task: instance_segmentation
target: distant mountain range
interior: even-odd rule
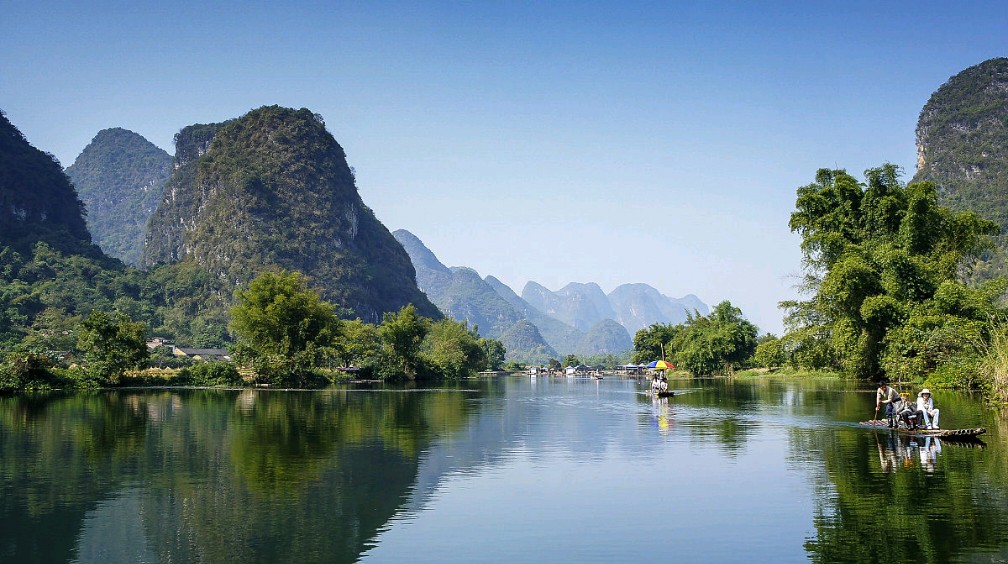
[[[709,308],[693,294],[677,299],[668,297],[647,284],[624,284],[606,295],[596,283],[572,283],[554,292],[535,282],[528,282],[520,296],[496,278],[489,276],[481,279],[476,271],[463,267],[446,267],[415,235],[405,230],[397,230],[393,234],[410,256],[417,273],[417,285],[449,317],[478,326],[482,335],[503,340],[508,351],[508,359],[529,362],[540,362],[572,353],[580,355],[620,354],[632,348],[632,333],[655,323],[677,323],[685,321],[688,310],[707,314]]]

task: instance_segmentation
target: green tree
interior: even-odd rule
[[[664,324],[656,323],[644,329],[637,331],[633,338],[634,350],[631,362],[638,363],[647,363],[654,360],[664,359],[669,351],[670,345],[682,329],[682,325]],[[693,313],[698,316],[697,312]]]
[[[397,313],[388,312],[384,314],[382,323],[377,330],[383,345],[384,350],[401,374],[411,379],[415,379],[418,375],[421,364],[421,359],[419,355],[420,348],[429,329],[430,321],[420,316],[415,307],[411,304],[404,307]]]
[[[568,354],[565,358],[564,363],[565,366],[577,366],[581,364],[580,359],[576,355],[572,354]]]
[[[787,359],[781,339],[772,334],[768,333],[758,339],[753,359],[755,365],[766,368],[771,368],[783,366]]]
[[[718,304],[708,316],[687,315],[687,321],[672,342],[673,351],[672,356],[677,367],[701,375],[721,373],[730,373],[744,365],[754,354],[756,347],[757,327],[743,317],[741,310],[726,300]]]
[[[78,331],[77,346],[84,356],[84,360],[96,376],[115,384],[127,370],[142,367],[149,357],[149,352],[146,343],[146,325],[140,322],[133,322],[123,313],[110,314],[102,310],[94,310],[81,324]]]
[[[865,379],[883,374],[924,376],[946,362],[970,354],[970,338],[984,339],[988,336],[971,328],[971,322],[1002,313],[996,302],[996,287],[967,288],[960,280],[968,274],[980,253],[991,245],[991,236],[998,232],[997,225],[970,212],[955,213],[938,205],[935,185],[927,181],[903,186],[898,168],[889,164],[866,171],[866,181],[862,184],[842,170],[819,170],[814,183],[798,189],[795,211],[790,219],[790,228],[802,236],[805,276],[800,288],[810,299],[781,303],[787,312],[788,333],[782,339],[794,360],[811,368],[832,367]]]
[[[427,365],[437,370],[440,376],[455,379],[463,377],[486,366],[486,355],[477,334],[468,330],[466,323],[447,319],[442,319],[431,324],[421,346],[421,353]]]
[[[341,366],[347,367],[351,366],[364,367],[371,365],[379,351],[380,345],[376,326],[362,322],[359,318],[354,320],[344,321],[340,325],[339,335],[334,344],[335,354]]]
[[[483,349],[486,360],[485,370],[500,370],[506,355],[506,349],[504,345],[501,341],[495,339],[481,338],[479,343]]]
[[[236,304],[232,309],[231,327],[238,340],[234,348],[237,361],[252,365],[259,378],[277,384],[305,384],[319,365],[324,349],[331,346],[339,333],[340,324],[332,305],[322,300],[317,291],[310,290],[303,274],[280,270],[261,274],[250,283],[247,289],[235,291]]]

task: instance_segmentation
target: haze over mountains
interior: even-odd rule
[[[482,335],[504,340],[510,358],[539,362],[558,355],[548,354],[552,350],[561,356],[571,353],[580,355],[619,354],[632,349],[632,333],[655,323],[679,323],[686,320],[687,311],[708,312],[708,307],[693,295],[679,299],[669,298],[647,284],[625,284],[606,294],[596,283],[572,283],[554,292],[535,282],[528,282],[519,297],[512,289],[490,275],[482,280],[474,270],[463,267],[446,267],[413,233],[400,229],[393,233],[407,251],[416,268],[418,285],[447,316],[479,326]]]

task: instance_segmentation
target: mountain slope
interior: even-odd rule
[[[172,171],[172,156],[136,133],[118,127],[100,131],[65,172],[76,188],[88,211],[87,224],[96,242],[107,254],[130,264],[138,264],[142,258],[147,222],[161,200],[165,184]]]
[[[283,268],[305,273],[326,299],[348,309],[365,321],[378,322],[382,315],[412,302],[424,316],[440,317],[440,313],[416,286],[415,271],[406,252],[361,200],[343,150],[327,130],[319,116],[309,111],[270,106],[253,110],[241,117],[221,124],[198,125],[185,128],[176,137],[175,171],[166,186],[161,204],[150,221],[146,242],[144,265],[190,260],[211,272],[227,295],[264,270]]]
[[[669,324],[677,324],[685,321],[687,312],[692,313],[695,309],[706,315],[708,307],[692,294],[680,299],[671,298],[662,294],[656,289],[646,284],[622,284],[607,295],[616,314],[615,318],[632,335],[638,331],[656,323]]]
[[[577,355],[595,355],[611,353],[618,354],[633,349],[632,338],[625,327],[613,319],[604,319],[588,330],[582,338],[577,349]]]
[[[523,316],[535,325],[546,342],[555,350],[566,354],[577,350],[584,333],[576,328],[549,316],[527,303],[508,286],[492,276],[487,276],[484,280],[503,298],[519,311]]]
[[[550,359],[558,359],[561,355],[546,342],[535,325],[529,321],[523,319],[503,333],[500,338],[507,351],[506,360],[532,364],[544,364]]]
[[[521,297],[531,305],[547,315],[573,326],[582,331],[586,331],[603,319],[614,319],[616,316],[605,294],[596,283],[571,283],[556,292],[553,292],[534,282],[528,282],[523,290]]]
[[[458,321],[466,321],[469,325],[478,327],[481,337],[498,338],[524,317],[503,299],[472,269],[461,267],[449,268],[442,264],[421,240],[407,230],[398,229],[393,234],[407,252],[416,270],[418,286],[444,314]]]
[[[941,203],[957,210],[971,210],[1002,225],[1002,234],[996,238],[998,246],[989,263],[982,265],[978,274],[982,278],[1008,273],[1008,178],[1008,58],[995,58],[966,69],[952,77],[934,92],[920,113],[917,128],[918,170],[912,181],[930,180],[936,183]]]
[[[0,111],[0,245],[7,245],[22,251],[28,250],[37,242],[45,242],[65,253],[100,257],[101,253],[92,243],[84,218],[84,206],[62,168],[53,156],[32,146],[18,129]]]

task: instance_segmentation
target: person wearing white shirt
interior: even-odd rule
[[[928,388],[924,388],[918,395],[917,402],[917,410],[923,412],[925,425],[929,429],[939,429],[939,417],[940,411],[935,408],[930,392]]]

